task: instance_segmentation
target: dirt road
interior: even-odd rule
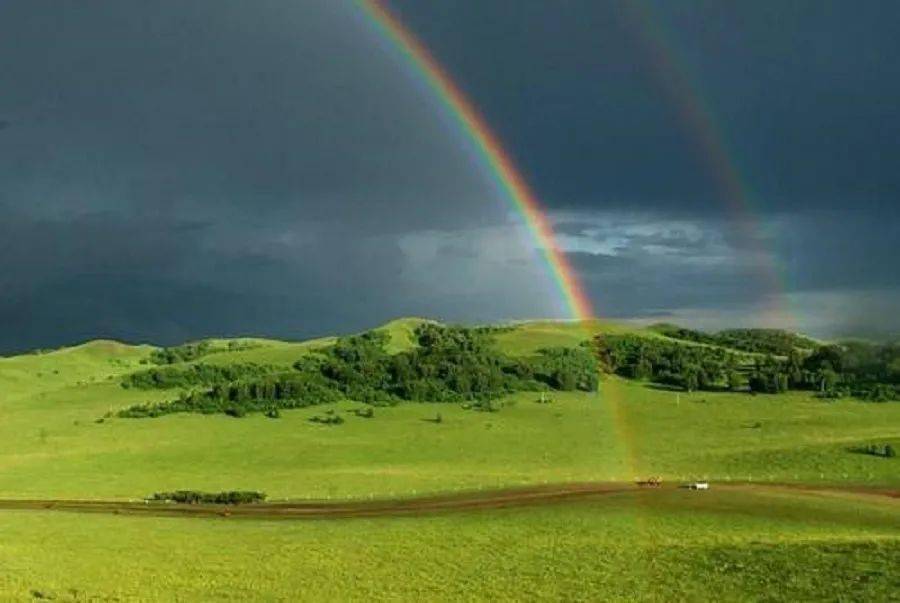
[[[251,518],[266,519],[313,519],[424,515],[428,514],[549,505],[590,499],[636,491],[648,496],[675,489],[677,485],[667,484],[657,488],[642,488],[626,483],[570,483],[499,490],[470,492],[408,498],[364,501],[314,502],[289,501],[242,505],[174,504],[170,503],[90,500],[34,500],[0,499],[0,510],[64,511],[69,512],[156,516]],[[768,484],[764,485],[714,484],[713,489],[788,489],[827,493],[839,493],[900,498],[900,491],[886,489]],[[695,493],[702,497],[706,493]]]

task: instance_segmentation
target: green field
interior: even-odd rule
[[[804,393],[751,396],[739,393],[678,393],[643,383],[605,377],[598,393],[553,393],[553,403],[538,404],[534,392],[511,395],[497,413],[475,412],[454,404],[406,403],[376,410],[373,419],[359,418],[351,412],[363,405],[348,401],[332,405],[347,421],[338,427],[311,423],[324,407],[284,411],[280,417],[176,414],[150,419],[98,419],[107,413],[141,402],[166,400],[173,392],[122,389],[120,376],[144,368],[152,347],[94,342],[60,351],[0,359],[0,499],[139,499],[161,490],[262,490],[272,499],[369,499],[549,483],[609,481],[622,483],[657,474],[668,482],[708,478],[714,487],[703,493],[675,490],[630,493],[563,505],[417,517],[303,521],[123,517],[29,511],[0,511],[0,598],[27,599],[32,590],[62,598],[177,599],[396,599],[549,598],[742,599],[746,598],[886,600],[900,588],[900,505],[896,498],[855,493],[861,488],[900,489],[900,460],[855,453],[852,448],[872,444],[900,446],[900,404],[818,399]],[[497,335],[498,345],[508,353],[528,354],[548,345],[573,345],[599,331],[659,335],[619,324],[525,323]],[[206,355],[204,363],[256,362],[289,366],[299,357],[331,342],[327,339],[303,344],[251,339],[255,347]],[[386,325],[394,352],[413,344],[414,319]],[[825,494],[770,487],[774,483],[838,486],[845,490]]]
[[[897,593],[900,548],[897,506],[872,500],[775,493],[674,491],[658,496],[631,495],[567,506],[413,518],[333,520],[304,522],[162,519],[24,512],[0,513],[4,541],[0,548],[0,592],[24,597],[32,590],[62,598],[116,597],[121,600],[249,600],[344,600],[555,599],[559,600],[652,599],[740,600],[763,592],[789,600],[888,600]]]

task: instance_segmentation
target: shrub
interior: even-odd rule
[[[887,458],[896,458],[896,451],[891,444],[886,444],[882,446],[870,444],[865,446],[851,449],[851,451],[865,454]]]
[[[309,419],[310,422],[318,423],[328,425],[340,425],[344,423],[344,419],[340,416],[332,413],[328,413],[324,416],[320,416],[318,415],[314,416]]]
[[[363,407],[365,408],[356,409],[354,412],[355,415],[362,418],[374,418],[374,409],[371,407]]]
[[[264,501],[267,497],[264,493],[256,491],[226,491],[215,493],[209,493],[192,490],[176,490],[178,491],[154,493],[148,500],[157,501],[173,502],[187,504],[225,504],[232,505],[256,503]]]

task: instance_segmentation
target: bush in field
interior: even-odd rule
[[[232,406],[225,409],[224,413],[229,416],[236,418],[240,418],[246,416],[246,411],[242,407],[238,406]]]
[[[341,416],[337,415],[332,411],[330,411],[323,416],[317,415],[310,418],[309,421],[311,422],[328,425],[342,425],[345,421]]]
[[[870,444],[866,446],[851,449],[852,451],[865,454],[886,458],[896,458],[896,451],[891,444],[885,444],[883,447],[875,444]]]
[[[368,406],[363,408],[354,410],[354,414],[358,417],[365,418],[374,418],[374,409],[370,406]]]
[[[154,493],[148,500],[157,501],[173,502],[187,504],[225,504],[230,505],[247,504],[263,502],[267,497],[264,493],[256,491],[226,491],[215,493],[210,493],[192,490],[176,490],[178,491]]]

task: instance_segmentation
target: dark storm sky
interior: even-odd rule
[[[491,183],[465,138],[451,126],[431,96],[351,2],[333,0],[83,0],[3,0],[0,17],[0,350],[50,346],[99,336],[167,343],[209,335],[261,334],[291,338],[363,328],[400,315],[427,315],[452,320],[476,321],[566,315],[532,242]],[[900,270],[896,265],[900,225],[900,36],[895,35],[900,9],[896,2],[747,2],[615,0],[431,2],[396,0],[389,5],[416,32],[479,107],[537,192],[601,314],[614,317],[665,318],[711,328],[772,320],[763,310],[774,304],[786,310],[782,323],[822,336],[853,334],[881,336],[900,332]],[[742,176],[750,212],[734,213],[716,172],[724,159]],[[711,158],[700,127],[683,119],[685,102],[703,108],[703,123],[717,131],[724,156]]]

